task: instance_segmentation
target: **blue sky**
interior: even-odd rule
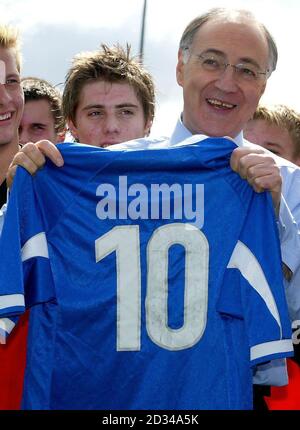
[[[293,0],[247,0],[220,0],[203,2],[194,0],[148,0],[145,47],[145,64],[152,74],[156,82],[158,105],[156,119],[152,134],[160,134],[169,135],[182,107],[181,91],[175,80],[175,70],[178,43],[182,32],[189,21],[209,8],[219,6],[246,8],[252,10],[260,20],[264,22],[276,39],[279,51],[278,68],[269,80],[263,103],[286,103],[300,112],[299,83],[300,58],[299,54],[300,28],[299,20],[300,14],[300,2]],[[143,0],[52,0],[48,2],[37,0],[0,0],[0,12],[1,22],[17,25],[22,32],[24,61],[23,76],[33,75],[47,79],[54,84],[63,83],[65,74],[74,55],[80,51],[97,49],[101,42],[109,44],[128,42],[132,44],[134,52],[138,52]]]

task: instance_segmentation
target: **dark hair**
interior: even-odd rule
[[[62,97],[60,91],[57,89],[46,80],[35,77],[26,77],[21,80],[21,84],[24,92],[25,103],[29,101],[36,100],[45,100],[49,102],[54,121],[55,131],[57,133],[61,132],[64,128],[64,123],[62,115]]]

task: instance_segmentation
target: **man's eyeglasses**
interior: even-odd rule
[[[224,58],[215,54],[210,53],[198,54],[191,54],[191,55],[196,57],[200,66],[205,70],[209,72],[216,73],[223,73],[226,69],[229,66],[233,68],[238,79],[242,81],[249,82],[258,80],[264,76],[267,76],[270,70],[262,71],[254,64],[250,63],[240,63],[235,65],[228,63],[224,62]]]

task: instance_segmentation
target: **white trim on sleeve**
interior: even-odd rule
[[[280,340],[268,342],[251,347],[250,352],[250,357],[251,361],[258,359],[258,358],[267,357],[273,354],[280,353],[293,352],[293,347],[292,340],[290,339],[286,339],[284,340]]]
[[[278,324],[280,331],[280,338],[282,335],[282,330],[280,318],[276,302],[273,295],[262,268],[256,257],[246,245],[242,242],[238,241],[234,249],[227,268],[235,268],[239,270],[243,276],[262,298],[270,312]]]
[[[49,256],[46,236],[44,232],[42,232],[32,237],[26,242],[22,248],[21,252],[22,258],[22,262],[34,257],[40,257],[49,258]]]
[[[9,295],[6,295],[0,296],[0,310],[14,307],[18,306],[25,307],[25,304],[24,295],[20,294],[13,294]]]
[[[14,327],[15,327],[15,323],[11,320],[8,318],[3,318],[1,319],[0,320],[0,330],[2,330],[8,334],[10,334]]]

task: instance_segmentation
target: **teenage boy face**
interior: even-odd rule
[[[288,130],[275,124],[271,124],[264,120],[258,119],[248,121],[244,130],[244,137],[251,142],[261,146],[269,150],[277,155],[290,161],[300,166],[300,158],[296,150],[296,146],[291,137]]]
[[[28,142],[32,142],[34,143],[40,140],[45,139],[49,140],[54,143],[57,143],[59,139],[55,129],[55,123],[53,115],[51,111],[51,106],[48,100],[44,99],[40,99],[38,100],[30,100],[25,103],[24,109],[21,121],[19,128],[19,139],[21,144],[25,144]]]
[[[145,117],[142,105],[133,88],[128,83],[111,83],[103,81],[94,81],[84,85],[80,94],[80,100],[77,108],[74,122],[69,121],[69,125],[71,133],[78,141],[82,143],[100,147],[104,147],[143,137],[148,134],[151,126],[151,121],[145,119]]]

